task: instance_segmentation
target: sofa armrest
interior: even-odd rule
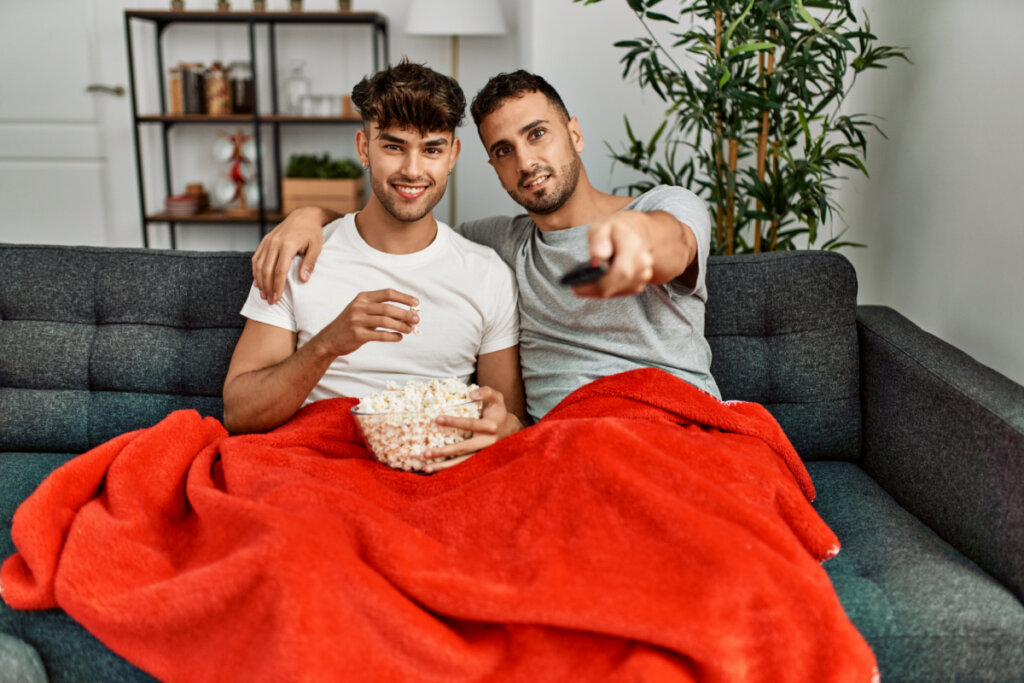
[[[914,515],[1024,600],[1024,388],[927,332],[887,307],[859,306],[857,318],[861,360],[862,450],[864,468],[889,494]]]

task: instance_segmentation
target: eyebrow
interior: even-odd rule
[[[549,124],[549,121],[542,119],[537,119],[521,127],[517,132],[519,136],[525,135],[526,133],[535,128],[542,125]],[[495,149],[504,144],[508,144],[508,140],[503,138],[503,139],[497,141],[488,148],[488,153],[493,153]]]
[[[407,140],[389,133],[381,132],[379,135],[379,139],[389,142],[401,144],[408,144]],[[422,145],[432,147],[449,145],[448,139],[442,137],[424,141],[423,140]]]

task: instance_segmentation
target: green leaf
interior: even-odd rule
[[[755,3],[755,0],[750,0],[750,2],[741,14],[728,28],[725,33],[722,44],[727,47],[731,40],[733,34],[738,27],[745,19],[752,9]]]
[[[751,42],[731,48],[728,53],[730,57],[739,54],[764,50],[770,50],[776,47],[775,43],[765,42]]]
[[[673,18],[663,14],[647,11],[645,17],[653,20],[660,21],[664,21],[676,24],[678,24],[677,20]]]
[[[792,9],[808,24],[818,33],[822,33],[822,29],[820,25],[805,7],[804,0],[792,0]]]

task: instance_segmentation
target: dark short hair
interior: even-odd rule
[[[567,121],[570,117],[568,111],[556,90],[541,76],[521,70],[509,73],[501,73],[490,79],[474,98],[470,108],[474,122],[478,127],[483,119],[497,109],[506,99],[523,97],[526,93],[540,92],[564,114]]]
[[[409,62],[406,57],[400,63],[361,80],[352,90],[352,101],[365,123],[376,123],[382,130],[393,126],[416,129],[420,134],[436,131],[454,131],[462,122],[465,115],[466,101],[464,93],[456,81],[423,65]]]

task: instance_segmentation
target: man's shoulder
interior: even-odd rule
[[[488,243],[477,241],[461,233],[449,228],[452,249],[462,255],[465,261],[479,264],[481,268],[488,268],[496,264],[505,265],[497,251]]]
[[[507,238],[509,234],[522,232],[528,229],[533,223],[527,213],[514,216],[501,215],[461,222],[453,229],[458,233],[474,241],[480,242],[476,237],[481,236],[485,237],[497,235],[503,239]]]
[[[646,191],[634,199],[632,203],[634,207],[676,202],[703,205],[703,200],[691,190],[680,186],[668,185],[657,185]]]

